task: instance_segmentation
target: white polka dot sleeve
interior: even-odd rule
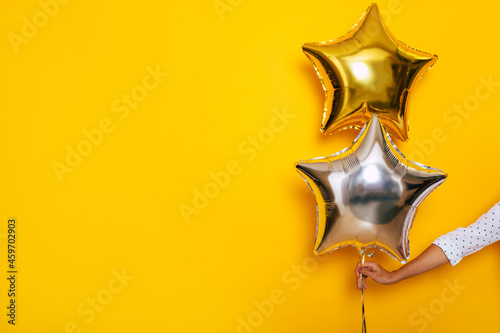
[[[465,228],[458,228],[455,230],[439,237],[433,243],[441,248],[447,257],[452,266],[455,266],[462,258],[479,250],[486,246],[500,240],[500,201],[486,213],[481,216],[477,221]]]

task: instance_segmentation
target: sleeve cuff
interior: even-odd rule
[[[433,242],[432,244],[434,244],[441,248],[451,265],[454,266],[460,262],[462,258],[460,249],[458,248],[457,244],[453,241],[446,235],[442,235]]]

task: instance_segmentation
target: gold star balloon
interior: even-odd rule
[[[409,127],[407,108],[411,90],[415,82],[437,61],[437,56],[411,48],[395,38],[383,22],[376,4],[372,4],[348,34],[336,40],[319,43],[305,43],[302,48],[315,67],[326,95],[321,131],[325,134],[329,134],[346,129],[361,129],[370,118],[371,113],[376,114],[392,136],[403,141],[407,141]]]
[[[355,246],[361,255],[369,248],[379,248],[404,264],[409,257],[409,244],[408,235],[419,204],[448,177],[444,172],[406,159],[393,143],[376,115],[372,119],[367,123],[351,146],[331,156],[299,161],[295,164],[297,170],[309,185],[315,196],[317,203],[317,230],[314,250],[315,254],[322,254],[346,246]]]

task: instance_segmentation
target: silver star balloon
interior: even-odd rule
[[[328,157],[322,157],[296,162],[296,168],[308,184],[316,197],[317,205],[317,230],[314,250],[315,254],[322,254],[346,246],[355,246],[361,255],[369,248],[378,248],[403,263],[409,258],[409,241],[408,236],[419,204],[446,179],[447,173],[406,159],[393,143],[376,115],[373,115],[350,147]]]

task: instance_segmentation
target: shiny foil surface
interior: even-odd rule
[[[377,115],[392,137],[404,141],[408,140],[409,125],[408,114],[408,104],[412,88],[417,80],[437,61],[437,56],[411,48],[394,37],[383,22],[376,4],[372,4],[348,34],[336,40],[318,43],[305,43],[302,48],[316,70],[325,92],[325,103],[321,131],[325,134],[331,134],[346,129],[361,129],[373,113]]]
[[[403,263],[409,258],[409,243],[408,236],[419,204],[446,179],[447,175],[442,171],[406,159],[393,143],[376,114],[372,119],[366,124],[351,146],[331,156],[298,161],[295,167],[308,184],[316,197],[317,205],[317,231],[314,250],[316,254],[322,254],[346,246],[354,246],[362,254],[369,248],[379,248]]]

